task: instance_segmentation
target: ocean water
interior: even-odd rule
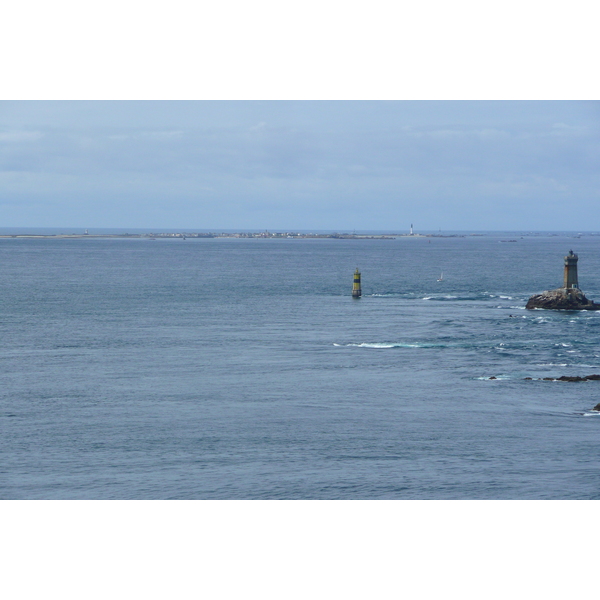
[[[8,499],[600,499],[600,414],[591,410],[600,400],[600,380],[577,383],[542,381],[537,378],[600,373],[600,312],[525,311],[528,296],[562,285],[563,256],[572,248],[579,256],[579,284],[588,297],[600,302],[600,235],[508,233],[450,238],[402,238],[394,240],[250,240],[0,239],[0,395],[0,498]],[[363,298],[350,298],[354,268],[362,271]]]

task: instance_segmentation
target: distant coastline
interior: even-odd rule
[[[17,238],[24,239],[108,239],[112,238],[121,239],[142,238],[152,240],[161,239],[216,238],[259,239],[371,239],[390,240],[398,238],[452,238],[481,235],[483,234],[451,234],[447,235],[437,234],[383,234],[377,235],[346,233],[312,233],[278,232],[220,233],[161,233],[83,234],[0,234],[0,239],[13,239]]]
[[[237,232],[232,230],[224,231],[166,231],[134,230],[130,233],[125,230],[97,230],[91,233],[65,228],[67,232],[58,228],[35,228],[32,232],[24,228],[0,228],[0,239],[144,239],[148,240],[167,239],[204,239],[219,238],[242,239],[322,239],[379,240],[484,237],[498,237],[500,242],[517,242],[525,237],[557,237],[561,236],[579,238],[583,236],[599,236],[600,232],[581,232],[519,231],[504,232],[498,231],[460,231],[416,233],[405,233],[378,231],[348,232],[322,231],[313,232],[305,231],[247,231]]]

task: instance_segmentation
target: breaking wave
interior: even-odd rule
[[[392,342],[368,343],[356,343],[340,344],[334,343],[333,345],[337,347],[348,347],[369,348],[378,349],[401,348],[441,348],[448,347],[448,344],[432,343],[414,343]]]

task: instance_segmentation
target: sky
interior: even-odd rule
[[[407,230],[412,222],[417,230],[600,230],[600,101],[214,101],[0,101],[0,224],[4,227],[48,227],[271,230]]]

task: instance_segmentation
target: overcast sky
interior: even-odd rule
[[[0,225],[4,227],[44,227],[275,230],[407,230],[412,222],[417,230],[600,230],[600,102],[544,101],[0,101]]]

